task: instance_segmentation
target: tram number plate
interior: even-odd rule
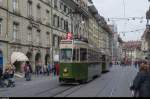
[[[70,75],[68,73],[64,73],[63,76],[66,77]]]

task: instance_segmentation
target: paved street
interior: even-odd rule
[[[22,81],[15,83],[17,84],[15,88],[8,88],[0,89],[0,96],[5,97],[131,97],[131,93],[129,89],[130,84],[135,76],[137,71],[134,67],[126,67],[114,66],[109,73],[106,73],[104,74],[100,77],[86,84],[81,85],[69,84],[71,85],[59,85],[58,79],[56,78],[53,79],[49,77],[41,77],[40,79],[36,79],[30,82]]]

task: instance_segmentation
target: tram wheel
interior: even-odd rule
[[[80,79],[79,84],[86,84],[87,82],[87,80],[81,80]]]

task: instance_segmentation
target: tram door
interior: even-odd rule
[[[0,50],[0,68],[4,69],[3,68],[3,54]]]

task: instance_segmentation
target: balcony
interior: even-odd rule
[[[34,20],[34,17],[31,15],[30,15],[27,17],[31,20]]]
[[[73,0],[61,0],[67,5],[73,5],[71,6],[74,10],[77,6],[77,3]]]
[[[33,42],[32,41],[28,41],[29,46],[30,45],[33,45]]]
[[[42,43],[40,42],[36,42],[36,46],[42,46]]]
[[[41,18],[37,18],[37,20],[35,20],[39,23],[43,23],[42,22]]]
[[[42,43],[40,41],[39,46],[42,46]]]
[[[49,26],[50,26],[50,22],[46,22],[46,25]]]
[[[21,44],[21,39],[14,39],[10,41],[10,43]]]
[[[49,49],[50,45],[51,44],[46,44],[46,48],[47,46]]]
[[[15,15],[21,15],[19,9],[14,9],[13,12]]]

